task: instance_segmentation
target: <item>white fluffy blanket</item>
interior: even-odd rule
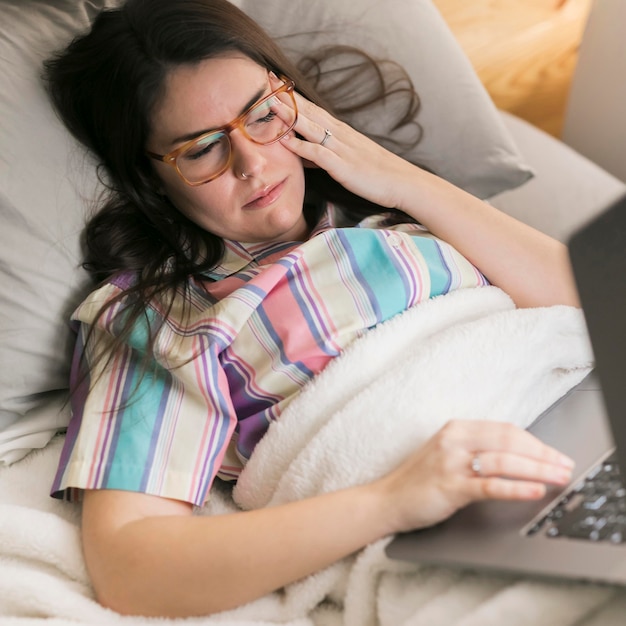
[[[232,495],[214,487],[211,502],[199,514],[218,514],[237,509],[271,505],[370,480],[389,470],[450,418],[490,418],[526,425],[588,373],[592,359],[581,312],[568,306],[516,311],[506,294],[493,287],[455,292],[424,303],[369,332],[326,368],[286,410],[259,445]],[[153,620],[120,616],[99,606],[94,600],[80,550],[79,511],[75,506],[54,501],[46,496],[63,440],[57,438],[47,448],[0,472],[0,622],[1,626],[129,624],[260,626],[274,624],[293,626],[475,626],[583,626],[623,624],[626,596],[612,588],[570,583],[551,583],[414,566],[390,561],[384,554],[387,538],[309,578],[236,610],[211,617],[186,620]]]

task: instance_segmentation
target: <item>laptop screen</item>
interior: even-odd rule
[[[569,254],[596,361],[596,370],[602,390],[606,409],[617,448],[619,466],[626,469],[626,195],[614,202],[601,214],[574,233],[569,241]]]

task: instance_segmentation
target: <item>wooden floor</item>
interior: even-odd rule
[[[529,121],[554,136],[560,136],[571,79],[576,62],[578,49],[592,0],[433,0],[447,22],[497,106]]]

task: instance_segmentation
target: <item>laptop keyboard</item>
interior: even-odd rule
[[[615,452],[592,469],[589,474],[564,496],[546,516],[529,530],[529,535],[542,531],[549,537],[558,538],[565,537],[593,541],[604,541],[616,544],[626,543],[626,488],[623,484]]]

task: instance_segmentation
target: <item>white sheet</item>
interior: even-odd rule
[[[568,306],[518,311],[500,290],[490,287],[457,292],[426,302],[367,334],[336,360],[287,409],[259,445],[238,484],[234,497],[242,508],[274,504],[368,480],[386,471],[449,418],[489,417],[526,424],[587,374],[592,359],[581,312]],[[612,588],[570,583],[561,584],[416,567],[389,561],[384,554],[385,539],[309,578],[234,611],[203,619],[158,621],[165,626],[188,624],[243,626],[268,624],[369,626],[470,625],[544,626],[604,626],[623,623],[624,595]],[[47,625],[154,624],[154,619],[124,618],[99,606],[94,600],[81,556],[78,508],[46,497],[63,438],[56,438],[47,448],[0,472],[0,623],[7,626]],[[227,493],[214,489],[211,503],[199,514],[213,514],[237,509]]]

